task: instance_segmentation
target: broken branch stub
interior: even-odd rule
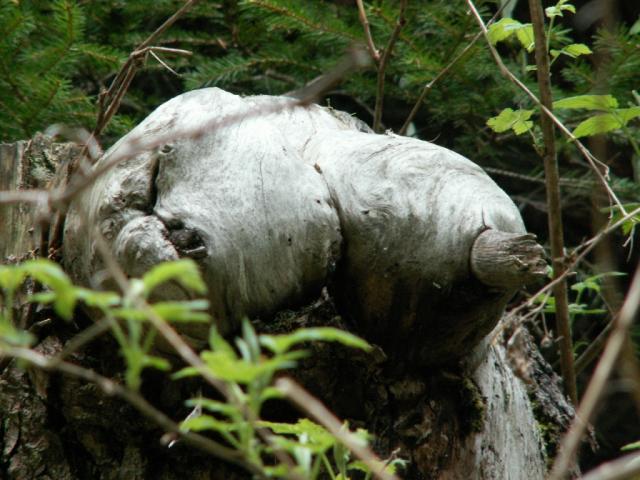
[[[493,270],[514,267],[500,256],[511,255],[508,244],[521,242],[534,256],[515,254],[523,263],[533,263],[536,249],[526,240],[504,240],[492,255],[483,256],[493,238],[479,234],[488,228],[514,239],[523,238],[526,232],[517,207],[480,167],[460,155],[424,141],[388,134],[379,136],[351,115],[315,105],[299,106],[292,98],[263,96],[241,98],[216,88],[191,91],[166,102],[108,151],[94,169],[126,150],[129,141],[143,138],[163,147],[128,158],[106,173],[72,203],[66,222],[64,260],[71,274],[82,283],[90,283],[103,268],[94,246],[93,229],[98,227],[128,275],[139,275],[160,261],[184,257],[196,259],[208,285],[211,314],[223,331],[233,330],[244,316],[267,319],[283,309],[297,307],[318,297],[323,287],[328,285],[341,314],[351,319],[361,335],[382,346],[391,357],[422,364],[444,362],[464,355],[494,328],[513,290],[513,283],[484,283]],[[187,333],[206,340],[207,326],[196,326]],[[183,297],[185,292],[168,286],[160,296]],[[218,120],[216,129],[201,129]],[[527,275],[515,275],[519,283]]]
[[[516,234],[503,232],[492,229],[487,229],[479,234],[473,244],[471,255],[471,269],[474,275],[485,285],[510,290],[538,281],[546,276],[547,270],[547,265],[544,259],[544,249],[536,241],[536,236],[532,234]]]

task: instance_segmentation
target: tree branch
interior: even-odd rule
[[[400,8],[396,25],[384,50],[378,66],[376,96],[374,115],[373,129],[376,133],[380,133],[384,96],[385,72],[393,49],[401,30],[406,22],[405,15],[407,0],[400,0]]]
[[[363,0],[356,0],[359,14],[359,18],[364,30],[367,46],[371,56],[376,63],[380,61],[380,54],[378,50],[375,46],[371,33],[369,24],[365,9],[364,7]]]
[[[542,115],[540,119],[544,143],[544,163],[548,212],[548,225],[550,238],[554,279],[560,277],[566,268],[564,261],[564,239],[558,169],[555,142],[554,124],[550,116]],[[578,399],[574,367],[573,346],[569,317],[567,286],[566,279],[556,283],[553,289],[556,309],[555,313],[557,334],[560,338],[559,344],[561,369],[565,392],[576,406]],[[537,70],[537,75],[541,104],[552,112],[552,98],[550,80],[550,71],[548,54],[546,50],[546,36],[544,28],[544,16],[540,0],[529,0],[529,6],[535,41],[535,54]]]

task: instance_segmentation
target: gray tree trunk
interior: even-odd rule
[[[301,326],[331,325],[353,330],[345,318],[355,319],[356,330],[383,345],[372,354],[357,353],[335,345],[314,345],[312,359],[303,362],[294,375],[341,417],[363,426],[376,435],[374,447],[384,457],[399,448],[399,456],[411,460],[405,478],[535,479],[544,477],[548,449],[554,450],[554,436],[543,438],[541,432],[560,432],[573,414],[557,387],[558,380],[522,330],[507,354],[502,344],[504,335],[485,334],[493,328],[510,293],[482,282],[463,285],[473,302],[470,320],[487,320],[481,328],[456,321],[464,316],[460,306],[446,303],[452,296],[440,297],[440,318],[474,331],[472,343],[443,334],[437,355],[449,361],[438,364],[423,345],[434,341],[418,324],[406,321],[407,310],[395,311],[392,298],[380,298],[379,267],[402,262],[411,271],[434,271],[430,263],[424,269],[411,270],[411,261],[448,262],[438,257],[444,248],[457,248],[443,239],[442,247],[421,250],[410,230],[399,230],[389,246],[399,241],[417,247],[418,257],[400,258],[393,250],[378,264],[357,239],[368,237],[384,241],[384,224],[374,218],[392,208],[414,208],[409,194],[408,203],[382,204],[372,196],[365,205],[345,202],[349,192],[366,192],[366,170],[341,172],[346,167],[327,153],[341,144],[331,138],[349,137],[361,126],[354,120],[318,109],[307,117],[297,117],[287,109],[289,117],[247,118],[263,154],[255,169],[251,159],[230,168],[227,177],[212,169],[184,172],[184,161],[208,154],[195,143],[174,142],[167,148],[130,159],[99,182],[89,196],[89,212],[111,242],[120,260],[132,275],[163,259],[191,256],[204,264],[205,277],[214,293],[226,292],[223,298],[211,298],[219,312],[261,313],[262,320],[254,322],[260,331],[277,332]],[[0,376],[0,476],[16,479],[155,478],[246,478],[246,474],[180,445],[169,450],[158,443],[162,432],[143,418],[134,409],[83,381],[6,364]],[[88,283],[101,266],[89,252],[90,233],[72,210],[65,240],[65,262],[78,280]],[[145,376],[142,392],[171,417],[180,420],[186,413],[182,402],[196,386],[183,382],[172,382],[153,372]],[[28,233],[35,214],[26,208],[3,211],[3,261],[35,248]],[[16,189],[36,186],[39,171],[24,151],[24,143],[0,147],[0,163],[10,180],[3,188]],[[287,144],[279,161],[290,165],[290,171],[282,175],[281,164],[269,158],[278,122],[317,130],[326,121],[334,131],[316,142]],[[71,359],[106,375],[122,379],[122,367],[115,343],[105,336]],[[469,252],[479,234],[489,227],[511,230],[521,242],[524,234],[519,218],[480,208],[481,225],[476,217],[464,218],[464,228],[473,233],[458,250]],[[78,313],[72,326],[56,322],[39,331],[39,350],[53,355],[91,320]],[[502,273],[516,265],[525,277],[541,265],[528,241]],[[452,259],[454,267],[440,286],[454,290],[460,286],[453,273],[457,268],[466,275],[470,257]],[[237,155],[247,136],[227,128],[225,135],[233,135],[231,144],[212,144],[218,154],[230,148]],[[384,145],[354,143],[347,160],[367,163],[367,148],[384,149]],[[472,164],[462,163],[477,188],[493,188],[488,177]],[[229,186],[216,191],[210,187],[200,193],[195,185],[224,185],[225,177],[247,183],[241,195]],[[237,270],[238,255],[257,250],[262,263]],[[406,282],[403,295],[431,295],[434,287]],[[248,196],[262,202],[279,197],[282,205],[270,203],[268,209],[236,203]],[[402,138],[380,136],[399,152],[423,146],[404,143]],[[417,339],[402,362],[398,343],[414,335]],[[408,329],[385,345],[383,334],[395,325]],[[387,317],[396,322],[377,330],[361,323]],[[273,218],[290,217],[294,225],[274,230]],[[338,278],[328,294],[319,291],[335,270]],[[298,163],[296,152],[302,149],[312,153],[310,164]],[[151,120],[136,130],[165,128],[163,122]],[[507,196],[491,194],[511,212]],[[525,383],[513,371],[510,365],[526,363],[527,368],[518,370]],[[396,168],[383,159],[375,172]],[[234,250],[224,248],[230,237],[242,247]],[[344,292],[355,292],[355,304],[349,304]],[[277,416],[296,414],[283,406]],[[60,151],[60,146],[49,144],[47,152]],[[246,100],[258,106],[268,98]],[[347,239],[352,250],[344,250],[340,243]],[[336,128],[334,114],[345,127]],[[461,345],[473,345],[460,354]],[[444,330],[433,325],[434,335]],[[437,161],[447,163],[447,153]],[[419,214],[433,215],[433,208]]]

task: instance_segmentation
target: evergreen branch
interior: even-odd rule
[[[451,61],[447,66],[443,69],[431,80],[424,86],[422,91],[415,103],[411,111],[400,130],[398,134],[401,135],[405,135],[409,126],[413,120],[424,100],[429,92],[437,82],[447,74],[467,53],[476,43],[482,35],[482,31],[479,31],[472,39]],[[487,26],[490,26],[500,14],[504,8],[509,3],[504,3],[497,11],[489,22],[487,22]]]
[[[384,94],[385,74],[391,53],[396,42],[399,34],[406,22],[405,13],[407,4],[407,0],[401,0],[400,5],[399,12],[396,25],[383,52],[378,68],[377,78],[376,99],[374,114],[373,130],[379,133],[380,131],[381,122],[384,98]]]
[[[351,42],[356,42],[358,38],[345,32],[333,29],[330,28],[322,24],[313,22],[313,21],[286,8],[264,0],[248,0],[248,3],[257,7],[262,8],[275,14],[285,17],[290,18],[310,30],[322,32],[344,38]]]

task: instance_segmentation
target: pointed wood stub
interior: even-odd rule
[[[492,229],[487,229],[479,234],[472,247],[470,259],[472,273],[485,285],[506,289],[515,289],[545,277],[547,264],[544,258],[544,250],[536,241],[536,236],[532,234],[515,234]]]

